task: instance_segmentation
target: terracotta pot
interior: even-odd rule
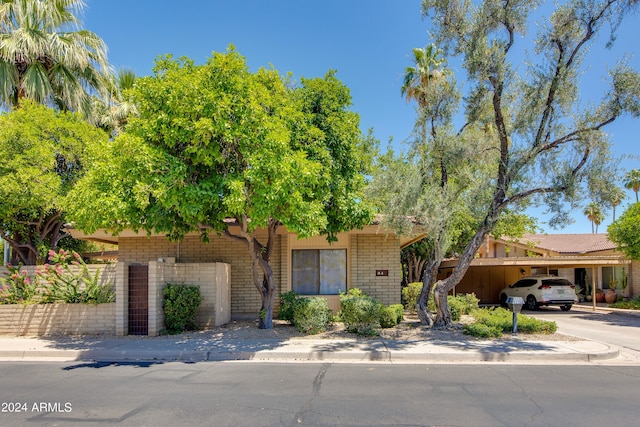
[[[611,304],[617,301],[617,295],[615,291],[610,289],[604,294],[605,296],[606,303]]]
[[[605,302],[605,298],[604,293],[600,292],[596,292],[596,302],[599,303],[603,303]]]

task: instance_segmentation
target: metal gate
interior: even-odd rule
[[[128,279],[129,284],[128,297],[128,335],[148,335],[148,266],[133,266],[129,266]]]

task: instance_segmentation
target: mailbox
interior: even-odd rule
[[[506,301],[507,305],[510,310],[511,311],[515,313],[520,313],[522,308],[524,304],[524,302],[523,298],[519,297],[508,297]]]
[[[513,313],[513,324],[512,333],[514,336],[517,335],[517,316],[521,309],[524,304],[524,300],[520,297],[508,297],[506,302],[508,307]]]

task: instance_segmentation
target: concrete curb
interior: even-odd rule
[[[177,344],[170,341],[112,341],[97,349],[87,345],[83,348],[51,349],[43,341],[0,339],[0,361],[41,360],[53,359],[57,360],[93,362],[153,362],[256,361],[279,362],[317,362],[448,363],[494,362],[511,363],[556,363],[605,361],[620,357],[619,348],[591,341],[532,341],[483,341],[467,343],[436,343],[413,341],[384,341],[378,340],[361,342],[355,341],[290,340],[276,343],[263,341],[225,341],[204,345],[198,342]]]

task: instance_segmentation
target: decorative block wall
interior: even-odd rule
[[[0,305],[0,334],[11,335],[43,336],[50,335],[115,335],[115,303],[93,305],[89,304],[52,304],[30,305]]]

